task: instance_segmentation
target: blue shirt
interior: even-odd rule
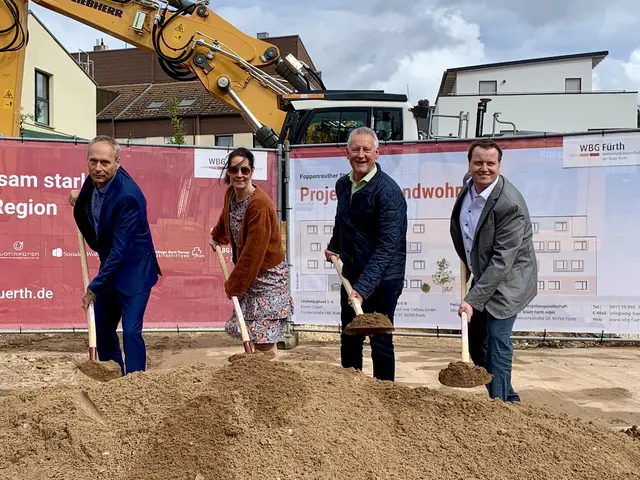
[[[98,233],[98,226],[101,210],[104,200],[104,199],[111,184],[118,172],[116,172],[113,177],[100,189],[99,189],[94,185],[92,196],[91,208],[93,220],[94,227],[97,237]]]
[[[468,195],[465,195],[461,208],[459,219],[462,232],[467,261],[467,265],[471,268],[470,252],[472,248],[476,229],[481,215],[487,200],[497,183],[498,177],[484,190],[478,194],[473,183],[472,179],[468,179]]]

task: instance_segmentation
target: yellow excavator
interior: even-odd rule
[[[402,140],[407,141],[425,138],[432,109],[421,100],[416,107],[410,104],[406,95],[367,90],[363,91],[327,90],[317,72],[290,54],[282,58],[277,47],[263,40],[246,35],[208,8],[208,0],[171,0],[167,3],[155,0],[32,0],[37,4],[108,34],[136,47],[155,53],[163,70],[175,80],[191,81],[198,79],[209,92],[239,112],[252,127],[258,141],[263,147],[272,148],[279,144],[344,143],[350,129],[361,124],[374,128],[382,141]],[[4,96],[0,114],[0,135],[15,137],[19,135],[21,94],[25,52],[28,41],[27,20],[28,9],[27,0],[0,0],[0,93]],[[263,68],[274,64],[277,75],[268,75]]]

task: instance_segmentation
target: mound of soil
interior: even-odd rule
[[[309,479],[313,480],[462,479],[640,479],[640,453],[637,442],[625,434],[575,420],[539,407],[506,404],[489,398],[448,395],[433,390],[377,381],[357,371],[310,363],[287,364],[252,354],[220,368],[202,365],[137,373],[105,383],[88,380],[81,386],[48,388],[0,398],[0,470],[2,479],[91,479],[198,480],[262,478],[289,480]]]
[[[356,335],[365,335],[371,333],[391,333],[395,328],[387,316],[377,313],[368,314],[366,313],[361,315],[357,315],[347,326],[344,333]]]
[[[446,368],[439,372],[439,381],[444,385],[452,387],[469,388],[475,387],[488,384],[492,380],[492,376],[485,368],[476,366],[467,362],[457,361],[449,364]]]

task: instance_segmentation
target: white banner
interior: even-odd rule
[[[530,211],[539,271],[539,293],[528,308],[518,316],[515,327],[517,331],[640,333],[640,289],[637,274],[640,269],[635,222],[640,201],[640,177],[636,167],[618,166],[595,168],[563,165],[563,148],[505,149],[501,172],[525,195]],[[466,144],[459,143],[457,152],[410,153],[379,156],[380,168],[394,178],[403,190],[408,203],[409,219],[405,287],[395,314],[395,325],[401,328],[423,328],[460,329],[460,320],[456,314],[460,299],[459,260],[453,248],[449,232],[450,214],[467,168]],[[290,256],[292,264],[292,289],[296,305],[295,323],[313,325],[340,325],[340,281],[332,265],[324,260],[324,251],[331,237],[336,207],[335,182],[350,170],[347,158],[336,156],[333,146],[326,157],[296,158],[305,154],[305,149],[292,152],[290,171]],[[405,149],[415,152],[415,146]]]
[[[613,134],[604,136],[569,136],[564,138],[563,145],[564,167],[595,167],[640,165],[640,136],[636,134]]]
[[[233,151],[226,148],[196,148],[194,151],[194,178],[211,178],[218,179],[222,177],[229,153]],[[267,180],[267,151],[253,151],[255,171],[253,177],[256,180]]]

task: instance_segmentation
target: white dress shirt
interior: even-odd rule
[[[471,178],[467,181],[468,190],[463,200],[459,216],[460,226],[462,231],[463,241],[467,260],[467,264],[471,269],[470,253],[473,243],[473,241],[478,222],[487,200],[495,186],[499,177],[479,194],[477,193]]]

